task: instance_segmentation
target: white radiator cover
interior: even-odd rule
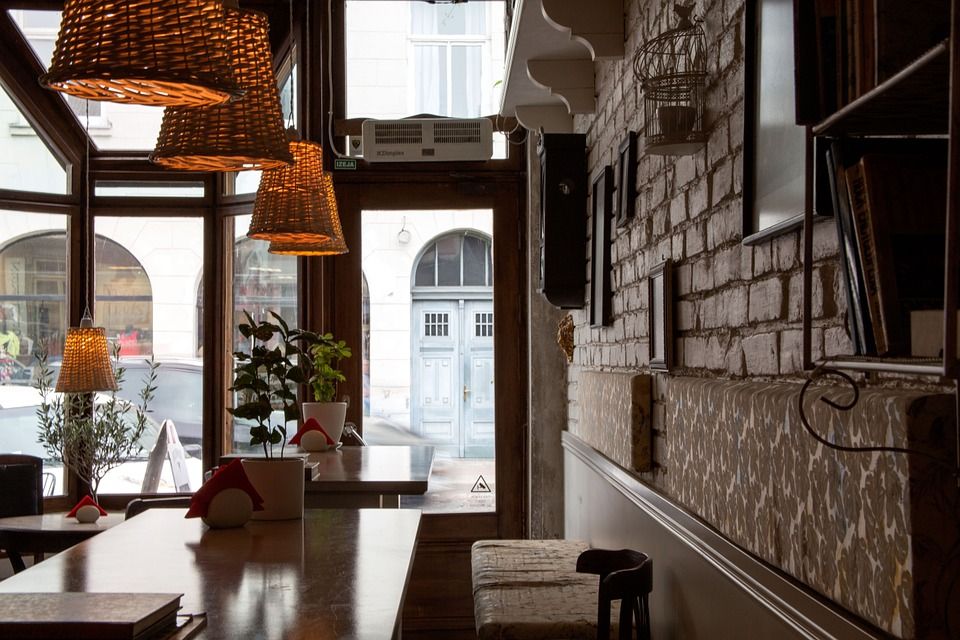
[[[492,158],[492,122],[487,118],[468,119],[446,118],[411,118],[396,120],[366,119],[362,125],[362,146],[364,159],[368,162],[430,162],[453,161],[484,161]]]

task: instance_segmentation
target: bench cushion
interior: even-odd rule
[[[587,543],[565,540],[488,540],[476,542],[472,548],[472,576],[476,627],[479,640],[544,640],[562,638],[594,640],[596,635],[598,576],[576,573],[576,561],[580,553],[588,548]],[[613,619],[615,628],[619,604],[614,602]]]

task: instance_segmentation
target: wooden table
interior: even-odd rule
[[[305,484],[305,505],[310,508],[399,508],[400,495],[421,495],[426,492],[433,463],[434,448],[430,446],[344,446],[336,451],[307,454],[307,466],[313,466],[312,476]],[[237,457],[250,456],[229,455],[221,457],[221,464]]]
[[[123,521],[124,515],[120,513],[112,514],[99,518],[96,523],[80,523],[74,518],[67,518],[63,512],[46,514],[0,518],[0,548],[7,552],[15,573],[19,573],[25,569],[23,554],[43,553],[57,553],[96,535]]]
[[[197,519],[184,519],[184,510],[155,508],[0,583],[0,592],[147,592],[182,593],[182,613],[207,613],[207,625],[199,637],[207,639],[270,639],[343,638],[383,639],[398,637],[406,586],[412,566],[420,522],[419,510],[308,510],[302,521],[252,521],[238,529],[210,530]]]

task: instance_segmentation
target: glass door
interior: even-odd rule
[[[423,496],[403,496],[400,505],[434,513],[490,512],[496,509],[494,348],[493,343],[493,210],[363,210],[361,223],[364,294],[362,305],[369,315],[363,326],[362,347],[363,403],[362,429],[366,443],[373,445],[421,444],[434,446],[435,456],[429,491]]]

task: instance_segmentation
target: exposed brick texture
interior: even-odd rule
[[[627,130],[639,131],[641,148],[637,168],[636,217],[627,226],[616,229],[612,241],[613,322],[606,328],[589,328],[587,312],[573,314],[581,329],[577,334],[578,363],[643,368],[649,361],[646,316],[646,280],[649,269],[667,257],[674,261],[676,374],[730,377],[757,376],[798,377],[802,371],[802,340],[798,337],[802,315],[801,239],[799,229],[752,246],[743,246],[744,53],[744,6],[742,0],[708,0],[699,4],[696,13],[706,16],[709,68],[706,121],[709,137],[704,150],[689,156],[645,156],[642,152],[642,92],[632,73],[632,55],[641,43],[674,24],[672,3],[650,3],[633,0],[626,2],[627,59],[597,63],[598,113],[575,117],[576,129],[588,135],[590,176],[615,160],[617,147]],[[833,220],[826,220],[815,225],[813,247],[815,264],[812,290],[813,346],[818,353],[841,353],[853,350],[845,324],[846,307],[842,277],[837,264],[838,247]]]
[[[646,370],[650,362],[647,280],[650,269],[668,257],[673,261],[674,297],[674,363],[669,376],[721,378],[735,388],[741,380],[800,379],[803,371],[801,230],[795,230],[749,246],[743,245],[744,125],[744,0],[699,0],[695,14],[704,15],[709,59],[706,120],[709,138],[705,148],[690,157],[648,156],[642,153],[642,93],[632,74],[632,56],[640,44],[675,24],[671,3],[625,0],[626,59],[595,63],[599,105],[596,114],[576,116],[574,129],[588,135],[590,176],[614,161],[618,145],[629,129],[641,135],[637,169],[636,217],[612,233],[613,319],[608,327],[590,327],[588,306],[572,313],[576,323],[574,364],[568,370],[569,429],[576,433],[578,418],[578,379],[581,369]],[[834,220],[816,222],[813,232],[811,348],[813,358],[852,353],[853,347],[846,325],[846,303]],[[678,399],[663,390],[670,377],[656,375],[653,413],[655,462],[669,465],[662,453],[689,446],[663,424],[665,411],[677,410]],[[724,519],[715,516],[726,508],[720,499],[710,505],[681,500],[686,506],[725,531]],[[661,467],[643,479],[669,494],[678,469]],[[711,430],[737,432],[741,425],[718,418]],[[760,450],[768,443],[745,438],[737,441],[744,451]],[[876,625],[886,623],[867,606],[853,608]],[[812,584],[824,594],[830,591],[824,584]]]

